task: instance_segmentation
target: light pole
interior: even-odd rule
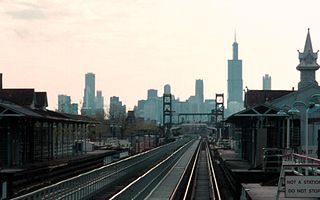
[[[113,140],[115,136],[115,134],[114,130],[115,126],[114,124],[110,124],[111,131],[112,137]]]
[[[281,109],[281,111],[280,109],[277,113],[277,115],[281,116],[286,117],[286,125],[287,123],[286,132],[286,139],[287,137],[286,144],[286,149],[289,149],[290,147],[290,117],[285,111]]]
[[[123,139],[123,136],[122,133],[123,135],[122,130],[122,126],[120,125],[118,126],[120,134],[120,139]]]
[[[304,102],[300,101],[295,101],[292,106],[292,108],[287,112],[290,113],[295,114],[299,114],[300,112],[301,111],[296,108],[296,107],[298,104],[303,105],[305,109],[305,151],[306,159],[305,161],[307,164],[308,160],[307,162],[308,152],[308,116],[309,108]]]

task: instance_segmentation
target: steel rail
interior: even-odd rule
[[[191,173],[189,177],[188,183],[186,189],[183,199],[184,200],[186,200],[190,191],[189,191],[191,187],[191,183],[195,175],[195,170],[198,160],[200,152],[201,147],[201,143],[199,143],[198,149],[196,153],[196,156],[193,163]]]
[[[173,200],[175,199],[178,192],[179,192],[180,186],[182,183],[183,185],[183,180],[185,176],[187,176],[188,171],[188,167],[186,167],[183,173],[174,189],[171,195],[169,200]],[[189,160],[187,164],[187,166],[190,166],[192,161],[193,164],[195,159],[196,161],[198,154],[199,156],[198,152],[201,144],[199,141],[197,148],[197,152],[194,157]],[[194,170],[195,165],[193,165],[191,169],[192,170],[191,175]],[[190,185],[190,181],[188,181],[188,186]],[[185,188],[188,190],[189,187]],[[185,194],[189,191],[184,191],[186,192]],[[184,198],[185,200],[185,197]]]
[[[221,200],[220,192],[219,189],[216,176],[214,170],[212,158],[209,147],[207,141],[206,143],[206,152],[207,154],[208,166],[210,170],[209,169],[209,173],[211,176],[209,177],[213,177],[209,180],[211,181],[211,186],[215,188],[212,188],[213,195],[219,200]]]
[[[196,154],[195,158],[192,164],[192,167],[188,181],[188,183],[182,200],[186,200],[191,198],[194,199],[195,191],[194,191],[197,178],[198,167],[200,160],[201,155],[201,151],[205,157],[201,157],[205,159],[206,159],[206,163],[208,171],[209,180],[208,181],[210,193],[213,199],[220,200],[221,200],[220,192],[219,189],[216,176],[214,170],[212,158],[209,147],[207,141],[202,141],[199,145]],[[175,193],[182,189],[181,188],[179,184],[175,189]],[[183,173],[185,174],[183,175],[189,175],[187,174]],[[204,151],[206,152],[202,152],[202,150]],[[171,195],[174,196],[176,195]],[[174,199],[176,198],[171,198]]]
[[[144,198],[146,197],[142,194],[149,189],[153,189],[153,182],[157,182],[157,180],[159,177],[162,179],[161,175],[171,169],[171,165],[173,165],[182,153],[184,153],[187,148],[195,141],[193,140],[192,140],[182,146],[174,152],[169,156],[140,176],[130,183],[120,191],[111,197],[110,196],[110,200],[121,199],[139,199]],[[139,187],[142,183],[143,187]],[[133,194],[132,191],[136,191]]]

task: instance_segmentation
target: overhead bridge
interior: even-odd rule
[[[172,133],[179,132],[186,134],[187,133],[192,134],[199,133],[199,130],[206,130],[207,133],[215,133],[217,130],[217,128],[213,126],[211,125],[213,124],[201,123],[182,123],[180,124],[176,124],[171,127],[171,131]]]

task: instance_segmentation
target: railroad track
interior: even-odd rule
[[[214,170],[212,158],[207,140],[203,140],[191,141],[178,149],[168,157],[155,166],[144,174],[140,176],[117,193],[109,198],[113,200],[124,199],[149,199],[147,200],[163,199],[178,200],[183,199],[187,200],[192,199],[204,199],[221,200],[220,193],[218,187]]]
[[[212,157],[209,149],[208,142],[204,140],[200,143],[192,164],[190,171],[190,173],[184,174],[189,177],[187,184],[185,188],[185,192],[183,197],[176,197],[172,199],[196,199],[194,200],[201,199],[210,199],[221,200],[220,194],[215,174],[214,170],[213,165]],[[179,187],[183,188],[183,182]],[[177,191],[181,189],[176,189]]]
[[[144,199],[142,197],[148,194],[152,189],[163,177],[174,163],[178,160],[188,147],[193,144],[194,139],[187,137],[179,138],[175,141],[150,150],[101,167],[64,180],[46,187],[41,188],[37,190],[24,195],[19,196],[14,199],[66,199],[94,199],[101,194],[106,192],[109,193],[110,188],[115,188],[118,192],[109,198],[118,199]],[[136,176],[138,172],[144,173],[129,184],[126,182],[132,180]],[[120,190],[119,186],[126,187]]]

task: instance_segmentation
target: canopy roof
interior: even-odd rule
[[[39,109],[31,109],[31,108],[18,105],[14,104],[0,102],[0,119],[5,118],[21,117],[26,118],[43,120],[52,121],[68,122],[89,123],[100,123],[96,120],[85,116],[77,115],[73,115],[55,112],[54,111]]]
[[[285,117],[285,116],[277,114],[277,113],[280,109],[265,104],[261,104],[245,110],[241,111],[230,116],[224,121],[227,122],[233,122],[241,120],[247,120],[248,118],[261,117],[278,117],[282,118]]]

